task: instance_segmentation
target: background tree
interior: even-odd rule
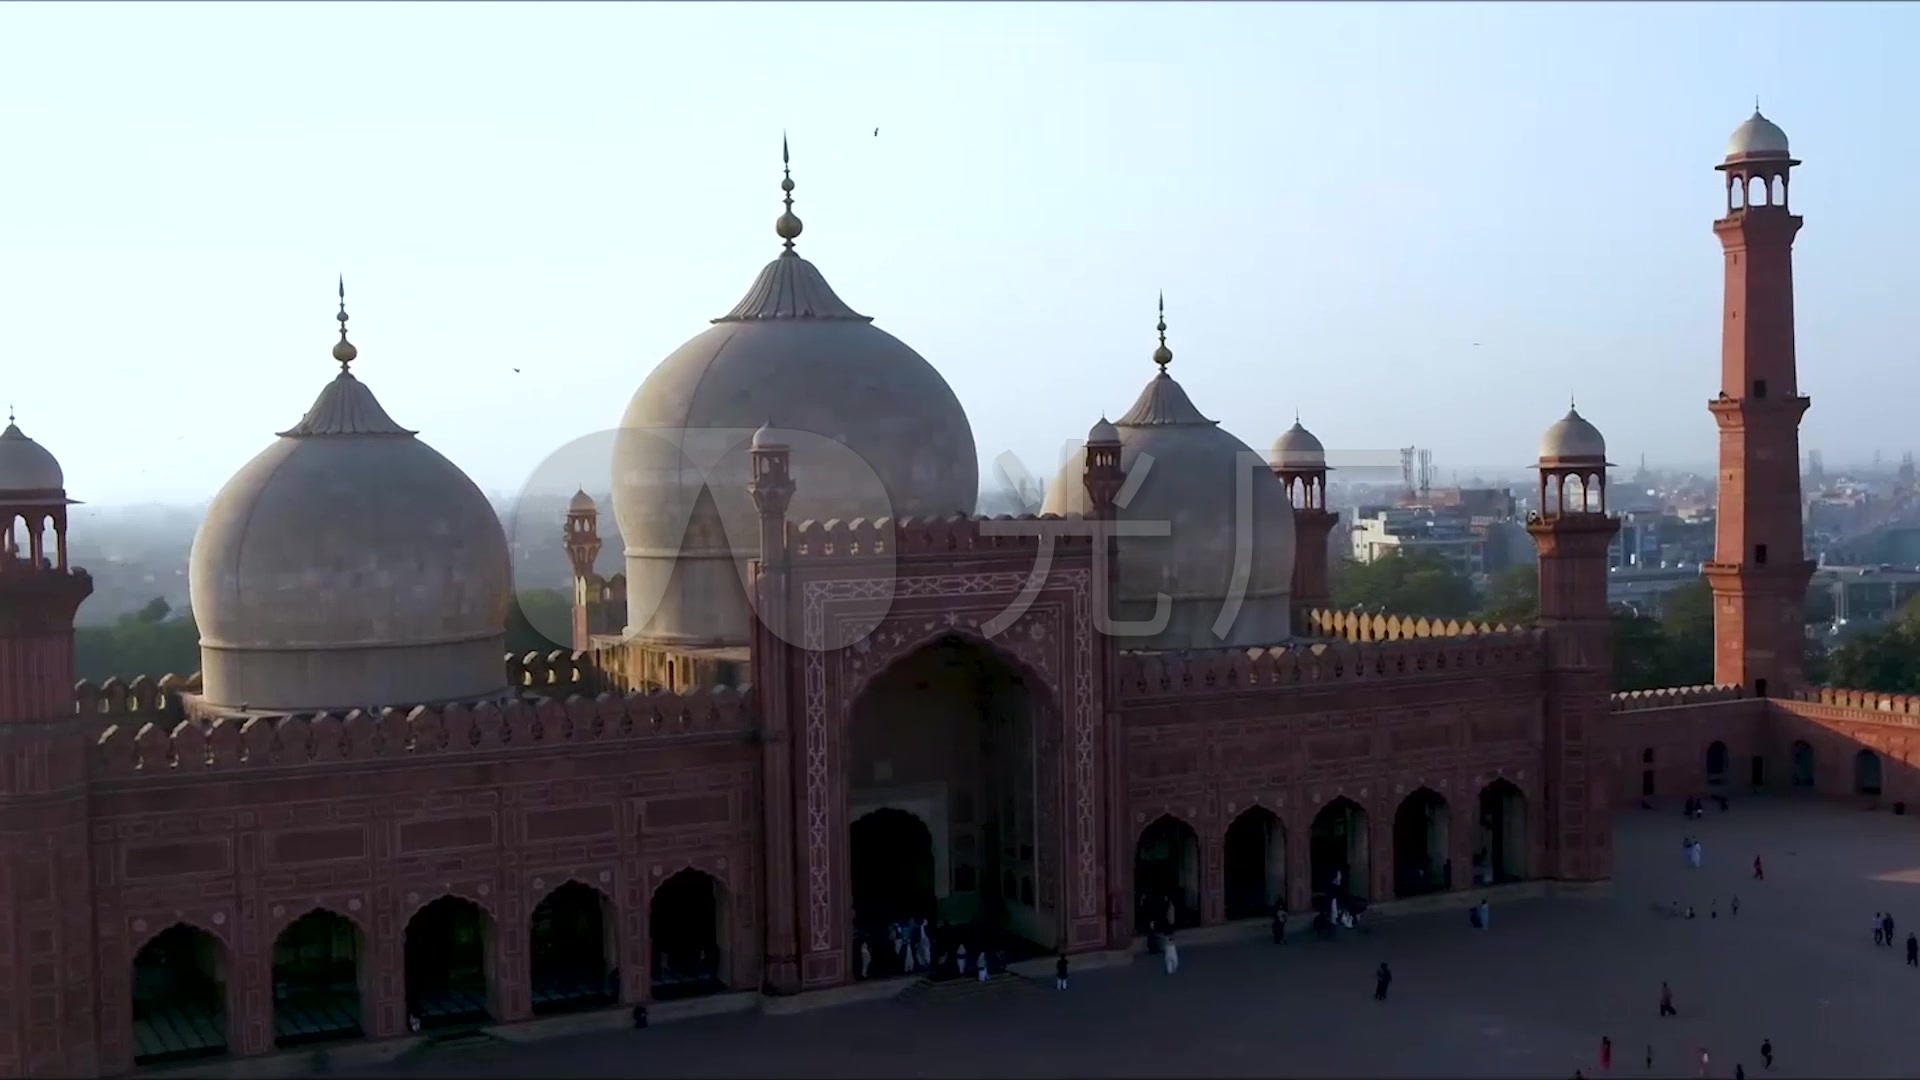
[[[1481,601],[1481,606],[1474,616],[1475,620],[1499,624],[1526,624],[1538,619],[1538,572],[1537,563],[1530,562],[1510,567],[1491,577]]]
[[[1847,638],[1828,655],[1826,676],[1828,684],[1845,688],[1897,694],[1920,693],[1920,597],[1902,606],[1885,628],[1857,633]]]
[[[186,676],[200,671],[199,630],[190,611],[174,617],[166,600],[156,597],[137,611],[123,615],[110,626],[83,626],[75,629],[75,676],[100,683],[116,676],[126,683],[143,674],[156,679],[168,674]]]
[[[558,589],[521,589],[516,592],[509,609],[506,631],[506,653],[515,656],[523,656],[529,652],[547,653],[557,650],[571,650],[572,618],[572,596],[569,591]]]
[[[1472,610],[1476,599],[1470,581],[1437,556],[1418,552],[1394,552],[1365,563],[1343,559],[1332,583],[1334,607],[1374,614],[1407,615],[1432,618],[1465,618]]]

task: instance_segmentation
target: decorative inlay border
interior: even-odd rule
[[[809,581],[804,584],[802,601],[805,783],[807,828],[808,924],[811,951],[826,951],[832,946],[832,838],[829,826],[833,794],[830,788],[827,668],[827,605],[862,601],[1007,595],[1015,598],[1031,587],[1035,574],[1029,570],[992,573]],[[1078,850],[1077,915],[1096,914],[1098,891],[1095,742],[1096,719],[1093,686],[1093,646],[1089,595],[1090,571],[1080,568],[1049,573],[1040,588],[1066,590],[1072,595],[1072,707],[1074,750],[1075,844]],[[1045,634],[1044,623],[1023,620],[1009,631],[1015,642],[1020,635]],[[1024,647],[1011,648],[1030,663],[1040,639],[1029,636]],[[956,629],[975,630],[971,616],[956,616],[948,623]],[[866,639],[848,646],[859,651]],[[874,634],[886,632],[884,622]]]

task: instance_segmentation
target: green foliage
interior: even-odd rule
[[[1333,603],[1336,608],[1386,614],[1446,618],[1466,618],[1473,608],[1475,597],[1470,581],[1455,572],[1443,559],[1425,553],[1401,553],[1389,554],[1366,564],[1344,559],[1332,582]]]
[[[572,596],[568,591],[557,589],[524,589],[517,592],[510,607],[506,628],[506,653],[515,656],[523,656],[529,652],[547,653],[557,650],[571,650]],[[559,640],[552,639],[549,634],[559,635]]]
[[[1526,624],[1538,619],[1538,576],[1537,563],[1523,563],[1509,568],[1493,576],[1488,583],[1480,610],[1473,616],[1475,620],[1497,624]]]
[[[1903,606],[1886,628],[1858,634],[1847,639],[1829,654],[1825,682],[1843,688],[1897,694],[1920,694],[1920,597]]]
[[[173,618],[168,604],[157,596],[139,611],[122,616],[111,626],[85,626],[75,630],[75,671],[78,678],[101,682],[116,676],[126,682],[144,674],[157,679],[168,674],[188,676],[200,670],[198,627],[190,611]]]

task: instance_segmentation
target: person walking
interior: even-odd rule
[[[1666,980],[1662,980],[1660,989],[1659,1010],[1659,1017],[1676,1016],[1677,1011],[1673,1004],[1672,992],[1669,984]]]
[[[1764,880],[1764,870],[1761,856],[1756,854],[1753,861],[1753,872],[1752,876],[1754,880]]]
[[[1763,1059],[1763,1067],[1768,1070],[1772,1068],[1774,1057],[1773,1046],[1769,1038],[1764,1038],[1759,1050]]]
[[[1707,1050],[1704,1046],[1699,1048],[1698,1059],[1698,1075],[1703,1078],[1707,1076],[1709,1071],[1710,1063],[1709,1055]]]
[[[1056,989],[1060,991],[1066,990],[1068,986],[1069,970],[1069,961],[1064,952],[1060,952],[1056,959]]]
[[[1872,929],[1874,945],[1879,946],[1884,944],[1885,925],[1883,913],[1876,911],[1873,916]]]
[[[1905,953],[1907,965],[1911,967],[1920,967],[1920,940],[1911,930],[1905,942]]]
[[[1383,1001],[1387,999],[1389,987],[1393,977],[1390,966],[1383,960],[1379,965],[1376,972],[1376,986],[1374,996],[1375,1001]]]
[[[1739,899],[1736,893],[1731,897],[1730,906],[1730,917],[1737,918],[1740,907]]]
[[[1612,1053],[1612,1044],[1609,1036],[1603,1036],[1601,1040],[1599,1060],[1602,1073],[1610,1072]]]
[[[1653,1063],[1653,1048],[1650,1043],[1646,1045],[1645,1060],[1645,1067],[1648,1072],[1652,1071]]]
[[[863,980],[869,978],[872,961],[872,952],[868,941],[863,936],[859,945],[859,978]]]
[[[1890,911],[1883,914],[1884,945],[1891,948],[1895,942],[1896,927],[1894,918]]]
[[[1168,976],[1176,973],[1179,967],[1179,958],[1178,949],[1173,934],[1169,933],[1164,937],[1163,950],[1163,955],[1165,971]]]

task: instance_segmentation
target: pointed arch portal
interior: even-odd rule
[[[1275,814],[1263,807],[1255,806],[1242,811],[1228,827],[1224,848],[1225,917],[1230,920],[1270,916],[1286,897],[1286,837],[1284,828]]]
[[[970,952],[992,947],[1016,959],[1052,950],[1062,939],[1057,898],[1044,877],[1052,842],[1042,827],[1044,806],[1057,797],[1058,781],[1040,769],[1042,729],[1051,700],[1037,675],[990,644],[956,632],[932,641],[895,659],[861,689],[849,710],[846,744],[848,920],[871,951],[874,976],[899,966],[891,941],[899,921],[925,919],[930,930],[946,929],[933,944],[936,953],[963,939]]]
[[[1322,808],[1313,819],[1310,835],[1310,865],[1313,893],[1369,899],[1370,855],[1367,814],[1360,805],[1345,797],[1337,797]]]
[[[1394,822],[1394,862],[1395,896],[1412,897],[1444,890],[1448,885],[1448,807],[1444,798],[1430,789],[1420,788],[1407,796],[1396,810]]]
[[[283,929],[274,942],[272,961],[273,1020],[276,1046],[283,1049],[359,1037],[364,1033],[361,955],[361,935],[357,926],[344,915],[318,908],[303,915]]]
[[[1199,874],[1200,848],[1197,833],[1189,824],[1171,815],[1163,815],[1143,829],[1136,846],[1135,879],[1136,903],[1136,933],[1167,928],[1169,904],[1172,909],[1172,928],[1181,929],[1199,925]]]
[[[600,891],[577,881],[567,881],[549,892],[532,911],[529,929],[529,955],[532,1009],[536,1016],[601,1007],[618,1001],[619,989],[615,971],[617,954],[611,905]]]
[[[1487,784],[1479,793],[1478,842],[1474,858],[1475,880],[1481,884],[1499,884],[1523,880],[1527,875],[1528,833],[1525,796],[1515,784],[1501,777]]]
[[[1804,741],[1795,741],[1791,747],[1791,786],[1795,788],[1809,789],[1815,786],[1815,758],[1813,749],[1810,744]]]
[[[656,889],[649,907],[652,994],[656,1001],[677,1000],[724,992],[729,942],[726,893],[720,882],[707,872],[688,867],[671,876]]]
[[[406,926],[404,948],[405,992],[409,1017],[418,1018],[422,1031],[476,1026],[491,1020],[490,1000],[493,933],[492,918],[473,901],[449,895],[437,898],[417,911]]]
[[[1855,754],[1855,769],[1854,790],[1857,795],[1879,796],[1882,792],[1882,762],[1880,756],[1872,750],[1863,748]]]
[[[228,1051],[227,1020],[227,954],[224,945],[208,931],[184,924],[175,924],[148,941],[137,953],[132,964],[132,1008],[135,1064],[144,1066],[194,1060],[222,1055]]]

